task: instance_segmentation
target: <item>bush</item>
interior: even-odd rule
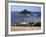
[[[37,22],[34,26],[41,26],[41,22]]]

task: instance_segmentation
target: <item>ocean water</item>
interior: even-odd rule
[[[11,14],[11,23],[13,24],[23,22],[37,22],[41,21],[41,12],[34,12],[30,13],[33,15],[31,16],[22,16],[16,15],[16,14],[20,13],[16,11],[12,11]]]

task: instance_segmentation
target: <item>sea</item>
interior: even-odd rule
[[[41,23],[41,12],[32,12],[29,14],[33,14],[31,16],[27,16],[15,15],[21,13],[18,11],[11,11],[11,24],[14,24],[22,22],[39,22],[40,21]]]

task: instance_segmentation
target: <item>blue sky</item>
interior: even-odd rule
[[[22,10],[27,9],[29,11],[36,12],[40,12],[41,11],[41,7],[37,6],[21,6],[11,5],[11,11],[24,11]]]

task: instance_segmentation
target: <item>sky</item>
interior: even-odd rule
[[[29,11],[36,12],[40,12],[41,11],[41,7],[37,6],[21,6],[11,5],[11,11],[24,11],[22,10],[27,9]]]

